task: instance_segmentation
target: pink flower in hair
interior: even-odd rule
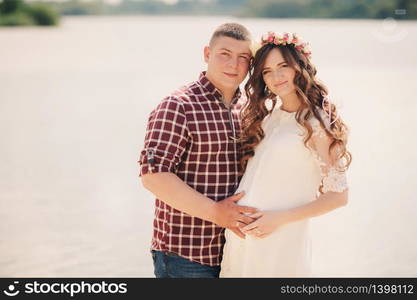
[[[282,34],[273,32],[268,32],[267,34],[263,34],[262,36],[260,45],[262,46],[267,44],[284,45],[288,45],[292,44],[296,50],[300,52],[310,59],[311,57],[311,50],[308,43],[303,42],[302,38],[300,37],[295,33],[290,33],[286,32]],[[254,56],[256,53],[255,51]]]
[[[268,43],[273,43],[274,41],[275,36],[273,32],[269,32],[267,40]]]

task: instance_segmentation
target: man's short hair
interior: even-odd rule
[[[223,36],[233,38],[237,40],[247,41],[251,41],[251,35],[250,33],[245,26],[242,25],[237,23],[226,23],[221,25],[214,31],[214,32],[210,40],[210,41],[209,45],[212,46],[213,42],[219,37]]]

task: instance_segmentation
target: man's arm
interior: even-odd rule
[[[164,172],[162,173],[147,174],[142,176],[142,183],[144,187],[155,195],[156,197],[172,207],[193,216],[215,223],[222,227],[232,227],[236,221],[244,223],[248,223],[253,220],[242,213],[254,213],[256,209],[249,207],[234,204],[244,196],[244,192],[229,197],[222,201],[216,202],[198,192],[189,186],[177,176],[172,173]]]
[[[249,224],[254,220],[242,213],[252,213],[258,211],[254,208],[236,205],[236,202],[242,198],[244,193],[237,194],[218,202],[212,200],[198,192],[189,186],[176,175],[168,172],[162,172],[160,173],[149,173],[142,176],[142,183],[144,187],[155,195],[156,197],[172,207],[188,214],[214,223],[221,227],[229,228],[238,235],[243,238],[244,236],[239,229],[239,225]]]

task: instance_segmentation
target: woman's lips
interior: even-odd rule
[[[280,83],[274,85],[275,87],[279,87],[287,83],[287,81]]]

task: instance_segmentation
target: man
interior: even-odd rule
[[[207,64],[207,71],[201,73],[199,79],[181,88],[162,100],[149,116],[144,146],[139,159],[142,184],[157,197],[155,207],[154,229],[151,249],[156,277],[218,277],[224,242],[224,228],[228,228],[244,239],[240,226],[250,223],[254,220],[244,214],[256,212],[254,208],[236,205],[244,193],[233,195],[239,185],[239,162],[241,155],[239,145],[236,140],[240,132],[239,110],[244,100],[239,86],[246,76],[251,58],[250,44],[251,40],[249,32],[244,26],[234,23],[226,23],[217,28],[211,38],[209,45],[204,48],[204,57]]]

